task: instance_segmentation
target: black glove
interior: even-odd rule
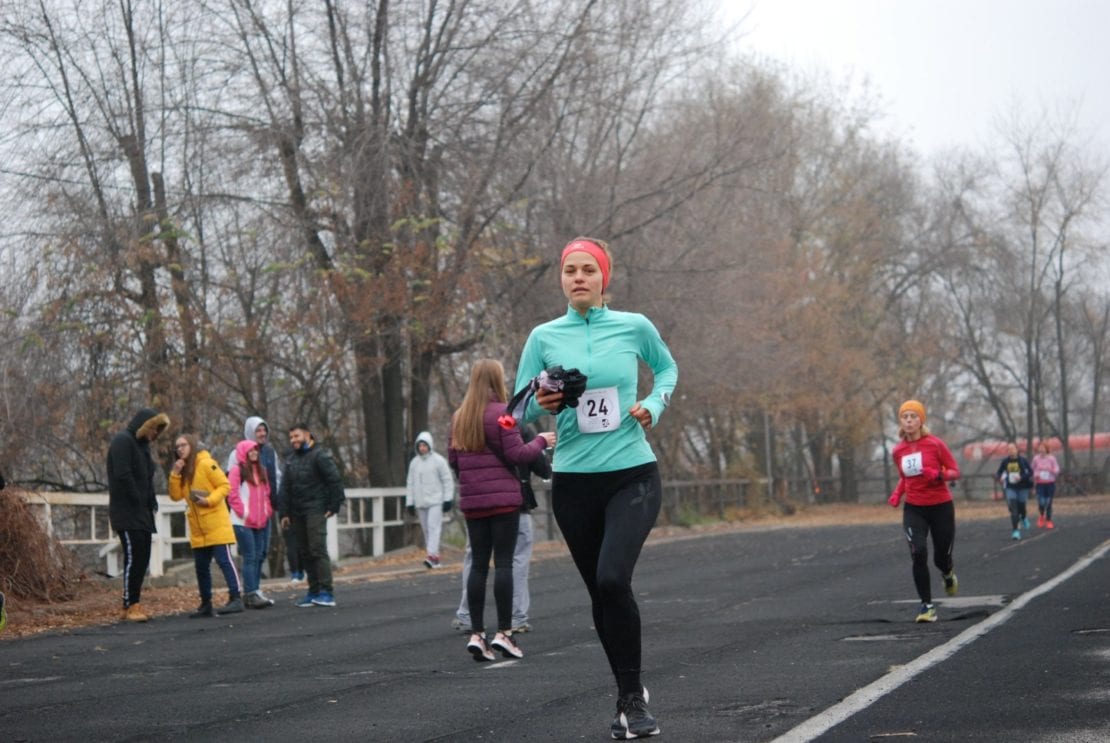
[[[442,505],[442,509],[443,513],[447,513],[451,511],[454,505],[453,501],[445,501]]]
[[[567,407],[576,408],[579,400],[587,385],[587,376],[583,374],[576,368],[566,370],[559,366],[555,366],[545,371],[546,379],[543,384],[545,388],[563,392],[563,398],[556,412],[560,412]]]

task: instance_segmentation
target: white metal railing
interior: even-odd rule
[[[346,502],[337,517],[327,521],[329,554],[333,560],[339,558],[339,531],[371,530],[371,556],[384,555],[386,541],[385,536],[386,528],[404,525],[404,502],[406,495],[406,487],[392,487],[390,488],[345,488]],[[391,518],[386,517],[389,509]]]
[[[371,555],[384,554],[386,542],[386,528],[404,525],[405,487],[390,488],[351,488],[345,490],[346,500],[337,517],[327,521],[327,543],[330,556],[335,560],[340,556],[339,533],[370,529]],[[119,575],[120,543],[107,518],[108,495],[103,493],[23,492],[25,503],[41,509],[40,517],[49,534],[54,535],[54,507],[89,508],[88,528],[79,533],[60,537],[59,542],[66,546],[100,545],[97,556],[105,561],[107,575]],[[189,543],[188,524],[186,519],[183,533],[174,536],[172,516],[185,513],[184,501],[175,502],[166,495],[157,495],[158,510],[155,514],[156,533],[152,535],[152,547],[149,571],[151,576],[162,576],[166,565],[172,560],[174,545]]]

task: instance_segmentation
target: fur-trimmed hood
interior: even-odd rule
[[[160,433],[171,424],[167,415],[148,408],[143,408],[134,415],[127,429],[137,440],[149,440],[152,433]]]

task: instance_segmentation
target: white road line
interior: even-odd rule
[[[805,743],[826,732],[931,667],[938,664],[986,633],[1009,620],[1016,612],[1035,598],[1048,592],[1088,567],[1110,551],[1109,539],[1057,576],[1018,597],[1007,606],[983,621],[969,628],[952,639],[858,690],[820,714],[807,720],[775,739],[771,743]]]
[[[966,596],[934,598],[933,603],[939,606],[950,608],[975,608],[985,606],[1004,606],[1007,602],[1007,597],[1003,595],[982,595],[978,596]],[[881,602],[877,601],[869,602],[869,605],[886,603],[893,604],[913,605],[918,606],[921,602],[917,597],[912,599],[899,599]]]
[[[60,680],[64,677],[60,676],[47,676],[49,677],[29,678],[21,678],[0,680],[0,685],[34,684],[39,683],[45,683]]]

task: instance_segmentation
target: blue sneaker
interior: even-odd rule
[[[296,603],[296,606],[300,608],[308,608],[314,606],[318,598],[318,594],[312,593],[311,592],[306,594],[303,598]]]
[[[1022,522],[1022,526],[1025,530],[1029,530],[1030,528],[1030,523],[1027,517],[1023,517]]]
[[[310,599],[311,604],[318,606],[334,607],[337,605],[333,595],[329,592],[325,591],[321,591]]]
[[[1013,540],[1020,540],[1021,538],[1021,533],[1019,529],[1014,529],[1012,532],[1011,536]]]

